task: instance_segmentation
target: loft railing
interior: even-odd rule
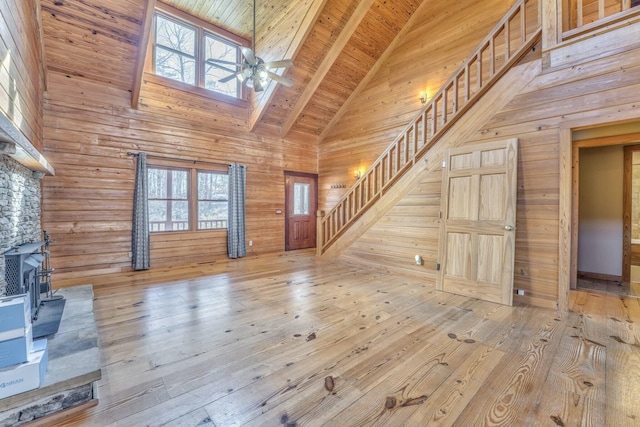
[[[189,221],[150,221],[150,232],[177,231],[189,231]],[[198,220],[198,230],[227,229],[227,219],[219,219],[217,220]]]
[[[320,256],[369,208],[419,159],[423,156],[432,145],[439,140],[442,136],[465,111],[469,109],[480,97],[539,40],[541,33],[540,0],[518,0],[490,33],[430,100],[426,104],[418,115],[326,215],[320,213],[317,223],[317,251]]]
[[[640,6],[640,0],[565,0],[564,9],[564,24],[563,40],[604,25],[623,19],[628,15],[628,11]],[[635,10],[640,11],[640,8]]]

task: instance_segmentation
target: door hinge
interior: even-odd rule
[[[438,218],[441,219],[442,217],[442,213],[443,212],[439,211]]]

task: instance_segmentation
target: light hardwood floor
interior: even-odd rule
[[[523,426],[613,426],[640,425],[640,334],[640,306],[638,299],[582,290],[572,292],[570,314],[526,306],[509,307],[436,291],[432,284],[342,263],[329,263],[317,260],[310,251],[299,252],[168,270],[123,275],[109,283],[95,282],[95,312],[99,331],[103,367],[99,390],[99,405],[56,424],[67,426],[365,426],[463,426],[486,425]]]

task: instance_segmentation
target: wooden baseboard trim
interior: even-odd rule
[[[622,282],[623,280],[622,276],[603,274],[602,273],[584,272],[578,271],[578,278],[582,279],[593,280],[607,281],[614,282]]]

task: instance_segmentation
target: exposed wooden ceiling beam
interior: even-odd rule
[[[283,58],[295,58],[325,6],[328,0],[315,0],[309,9],[296,33],[292,39],[290,44]],[[262,93],[262,95],[252,109],[250,119],[250,131],[253,131],[263,116],[275,93],[276,82],[271,81],[267,87]],[[283,71],[278,69],[277,74],[282,75]]]
[[[322,142],[323,140],[344,115],[354,100],[367,85],[384,64],[400,42],[404,36],[410,29],[421,14],[422,10],[427,8],[428,1],[423,1],[392,41],[365,76],[325,127],[318,137],[318,143]]]
[[[318,68],[308,85],[305,88],[302,94],[298,99],[282,127],[281,131],[283,138],[289,132],[300,115],[316,91],[352,36],[371,7],[375,0],[365,0],[360,2],[354,12]]]
[[[43,89],[46,93],[48,84],[47,73],[46,58],[45,54],[44,35],[44,31],[42,17],[42,7],[40,1],[34,1],[35,8],[36,12],[36,18],[39,31],[38,36],[37,34],[40,53],[41,59],[40,64],[42,76]]]
[[[144,65],[147,54],[147,50],[149,41],[150,33],[153,22],[156,0],[147,0],[145,6],[144,19],[142,23],[141,33],[138,45],[138,54],[135,67],[134,78],[132,89],[131,108],[137,109],[142,82],[142,78],[144,69]]]

